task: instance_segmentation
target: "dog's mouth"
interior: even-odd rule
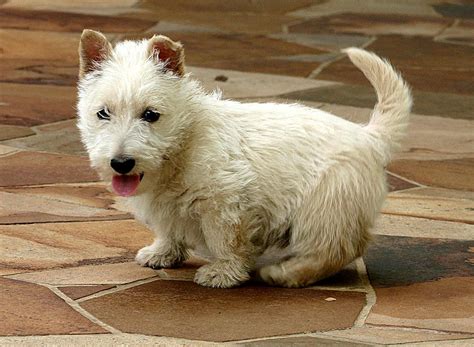
[[[144,174],[143,172],[139,174],[125,175],[114,175],[112,179],[112,186],[114,190],[118,195],[126,197],[131,196],[135,194],[142,179],[143,179]]]

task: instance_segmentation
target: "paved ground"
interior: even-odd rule
[[[307,0],[197,1],[110,0],[106,1],[0,0],[0,336],[0,345],[13,344],[101,344],[188,344],[233,341],[251,346],[282,345],[360,346],[368,344],[474,345],[474,31],[474,7],[471,1],[362,1],[350,0],[314,1]],[[358,122],[365,121],[374,102],[374,93],[360,73],[339,52],[340,47],[355,46],[366,47],[392,60],[413,87],[415,102],[413,120],[402,151],[388,168],[391,191],[374,232],[376,238],[365,256],[332,278],[308,289],[292,290],[253,284],[230,290],[216,290],[197,287],[191,280],[200,260],[194,259],[181,269],[156,271],[133,264],[134,252],[152,240],[149,232],[133,221],[90,169],[75,128],[74,112],[78,38],[83,27],[101,30],[113,41],[164,33],[185,44],[189,69],[210,90],[219,86],[227,97],[242,100],[252,99],[305,102]]]

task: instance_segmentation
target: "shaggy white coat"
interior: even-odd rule
[[[231,287],[246,281],[255,269],[255,260],[269,248],[279,249],[288,256],[280,262],[258,269],[257,275],[269,284],[293,287],[306,286],[334,273],[363,253],[370,238],[369,232],[386,196],[387,186],[384,169],[405,132],[412,104],[409,88],[388,62],[365,50],[350,48],[345,50],[351,60],[365,75],[375,88],[378,102],[367,125],[355,124],[323,111],[296,104],[246,103],[221,99],[220,93],[208,94],[188,75],[180,75],[166,69],[166,62],[160,61],[150,48],[150,41],[123,41],[113,48],[97,33],[88,31],[83,37],[83,46],[89,39],[102,46],[103,55],[85,71],[89,52],[81,50],[81,79],[79,84],[78,125],[93,166],[108,183],[114,174],[109,161],[117,155],[132,156],[137,164],[132,173],[144,172],[144,176],[136,194],[127,200],[136,218],[148,226],[156,236],[155,242],[139,251],[136,258],[141,265],[153,267],[177,266],[188,257],[188,250],[203,246],[215,258],[213,262],[200,268],[195,277],[196,283],[213,287]],[[158,110],[162,115],[156,123],[146,123],[139,116],[147,108]],[[112,116],[109,121],[99,120],[95,114],[106,106]]]

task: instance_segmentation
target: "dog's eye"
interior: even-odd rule
[[[98,112],[97,113],[97,117],[101,120],[110,120],[110,116],[105,109],[103,109]]]
[[[156,122],[160,117],[160,113],[153,111],[148,109],[142,114],[141,119],[147,122],[151,122],[149,123]]]

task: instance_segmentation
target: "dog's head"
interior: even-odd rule
[[[186,96],[182,89],[184,77],[184,51],[182,45],[164,36],[155,36],[148,40],[120,42],[114,48],[102,33],[84,29],[79,46],[80,64],[79,79],[78,124],[83,142],[87,148],[92,165],[104,180],[111,182],[116,193],[125,196],[137,194],[144,190],[143,186],[158,174],[163,162],[179,147],[187,125],[187,114],[183,106]]]

